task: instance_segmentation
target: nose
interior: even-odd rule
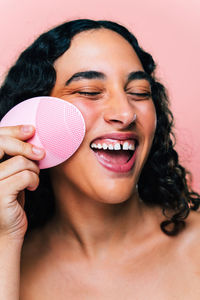
[[[119,129],[127,128],[133,125],[133,124],[136,120],[136,113],[133,104],[129,102],[128,97],[127,99],[127,95],[124,91],[122,92],[118,92],[109,97],[106,107],[104,110],[104,120],[108,123],[112,125],[113,125]]]

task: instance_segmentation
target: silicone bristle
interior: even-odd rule
[[[59,103],[53,99],[51,101],[43,99],[38,106],[36,121],[36,126],[38,130],[38,135],[41,142],[50,152],[58,157],[66,159],[70,157],[77,149],[80,145],[83,139],[85,132],[85,126],[84,121],[82,116],[76,107],[67,102],[61,101]],[[48,101],[48,103],[45,102]]]

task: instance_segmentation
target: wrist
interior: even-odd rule
[[[16,248],[17,247],[21,248],[23,244],[24,240],[23,238],[14,237],[9,235],[0,235],[0,248],[5,247],[9,247],[7,248],[12,247],[12,248],[14,247]]]

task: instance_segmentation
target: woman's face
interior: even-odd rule
[[[66,100],[73,104],[81,111],[86,123],[86,132],[85,137],[80,147],[71,158],[50,170],[61,180],[57,182],[65,182],[67,187],[97,201],[107,203],[119,203],[128,199],[132,195],[151,147],[156,125],[156,117],[155,108],[151,96],[151,88],[140,61],[132,47],[122,36],[108,29],[100,29],[82,32],[73,38],[70,48],[60,57],[56,60],[54,65],[57,75],[57,79],[51,95]],[[104,147],[101,149],[95,149],[90,146],[97,147]],[[122,148],[122,150],[114,150],[113,148]],[[128,146],[131,150],[126,150]]]

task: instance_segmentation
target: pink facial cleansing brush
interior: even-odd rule
[[[36,128],[35,135],[30,139],[26,141],[34,145],[45,149],[46,155],[42,160],[38,162],[40,169],[50,168],[57,165],[65,161],[73,155],[79,147],[83,140],[85,133],[85,124],[84,119],[81,113],[77,108],[77,107],[66,101],[58,98],[45,96],[41,97],[37,97],[26,100],[18,104],[9,111],[2,119],[0,123],[0,126],[12,126],[26,124],[31,124]]]

